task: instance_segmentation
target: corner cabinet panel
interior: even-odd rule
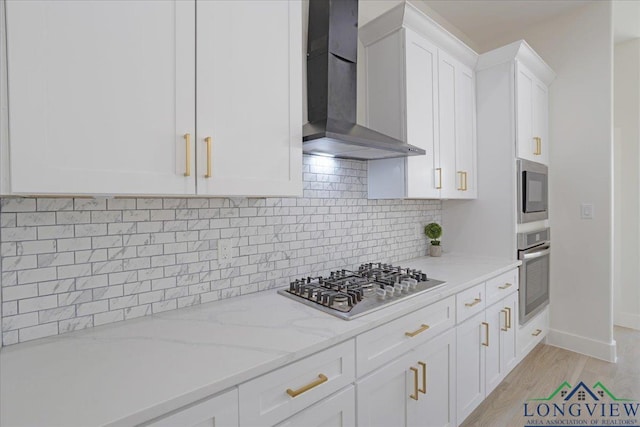
[[[242,195],[267,196],[298,196],[302,194],[301,33],[301,2],[276,0],[241,1],[197,1],[197,116],[198,134],[196,140],[198,194],[219,196]]]
[[[193,158],[187,158],[187,153],[193,153],[193,137],[189,148],[183,135],[195,133],[195,0],[118,2],[56,1],[21,1],[7,0],[6,4],[9,123],[10,138],[9,143],[10,158],[2,166],[10,168],[10,183],[3,182],[3,192],[17,194],[194,194]],[[185,176],[189,162],[192,169],[192,176]]]

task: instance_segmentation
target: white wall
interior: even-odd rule
[[[550,224],[552,231],[551,299],[551,332],[548,339],[550,343],[607,360],[615,360],[615,342],[613,338],[612,269],[612,65],[613,56],[612,7],[610,2],[599,2],[588,5],[539,25],[524,29],[495,41],[494,48],[523,37],[558,74],[550,88]],[[594,203],[595,216],[593,220],[580,220],[580,202]]]
[[[616,144],[619,154],[614,165],[618,179],[615,183],[615,193],[619,198],[616,202],[616,210],[619,214],[616,234],[620,238],[615,253],[616,259],[619,263],[619,271],[614,282],[614,320],[617,325],[640,329],[640,256],[640,38],[615,45],[614,55],[614,120],[617,138]]]

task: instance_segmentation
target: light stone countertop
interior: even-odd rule
[[[92,426],[97,425],[126,426],[145,421],[238,384],[338,343],[516,267],[521,261],[446,254],[439,258],[422,257],[394,264],[420,269],[433,278],[446,281],[446,285],[353,320],[345,321],[280,295],[273,290],[172,311],[7,347],[0,352],[0,423],[1,427],[28,426]]]

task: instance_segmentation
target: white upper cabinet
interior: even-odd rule
[[[473,69],[478,55],[410,4],[405,2],[360,28],[360,37],[366,48],[365,55],[367,103],[367,125],[373,129],[405,141],[427,151],[424,156],[369,161],[369,198],[476,198],[476,183],[475,77]]]
[[[193,134],[195,130],[195,74],[194,1],[140,1],[124,2],[102,1],[21,1],[7,0],[6,5],[9,105],[10,161],[3,164],[10,169],[10,182],[3,182],[3,193],[32,194],[61,193],[186,194],[195,192],[194,176],[185,177],[187,166],[185,134]]]
[[[515,131],[515,152],[517,157],[544,164],[548,164],[550,146],[548,124],[549,120],[548,88],[555,77],[555,73],[542,59],[523,39],[486,53],[480,56],[476,71],[487,76],[494,75],[495,79],[504,78],[508,79],[515,102],[514,107],[509,106],[509,112],[512,117],[486,114],[489,119],[508,123]]]
[[[6,1],[9,128],[9,138],[3,138],[3,149],[10,153],[3,161],[2,194],[270,195],[298,195],[302,194],[301,33],[301,4],[295,1],[240,1],[180,0],[158,1]]]
[[[222,196],[233,195],[302,195],[302,98],[301,5],[299,1],[268,0],[220,1],[198,1],[197,18],[197,120],[198,194]]]
[[[517,101],[516,116],[517,140],[517,151],[518,157],[541,163],[548,164],[548,87],[522,64],[516,62],[516,97]]]

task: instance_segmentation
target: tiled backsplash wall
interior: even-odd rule
[[[296,276],[325,274],[332,269],[356,266],[367,261],[396,261],[424,255],[428,244],[420,228],[428,222],[441,220],[440,201],[400,200],[366,200],[367,164],[363,162],[304,156],[304,198],[75,198],[5,198],[1,200],[2,340],[7,345],[122,320],[283,286]],[[233,259],[226,265],[217,262],[217,239],[231,239]]]

